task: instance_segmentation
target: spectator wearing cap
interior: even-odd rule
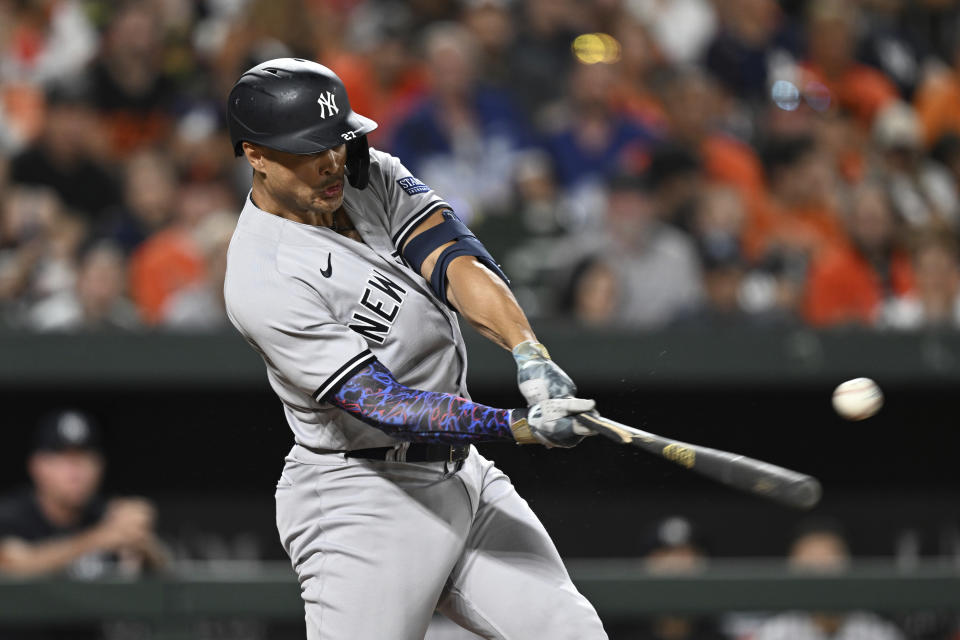
[[[694,243],[687,234],[664,223],[647,184],[642,179],[623,176],[611,181],[607,213],[607,228],[612,248],[613,267],[621,280],[621,296],[618,312],[618,324],[636,328],[654,328],[662,326],[680,314],[701,304],[703,298],[702,275]]]
[[[606,245],[599,258],[588,262],[588,267],[576,270],[577,281],[570,286],[573,297],[569,304],[581,320],[594,325],[603,324],[638,329],[652,329],[662,327],[677,317],[695,308],[701,303],[703,294],[700,266],[693,241],[689,235],[661,221],[645,180],[624,174],[610,181],[606,218]],[[597,287],[607,296],[602,300],[597,299]]]
[[[745,233],[745,242],[748,255],[756,259],[775,253],[791,253],[810,258],[825,248],[843,242],[843,228],[837,213],[835,177],[831,172],[824,152],[809,135],[779,137],[771,140],[764,147],[763,156],[767,174],[768,194],[752,208],[750,220]]]
[[[660,90],[667,119],[668,139],[676,145],[692,150],[701,160],[705,175],[713,180],[734,185],[743,192],[745,196],[753,197],[764,190],[763,169],[752,147],[725,130],[727,122],[733,117],[733,101],[723,94],[715,80],[701,69],[689,67],[674,70],[664,78]]]
[[[857,640],[861,639],[880,640],[903,640],[904,636],[894,625],[871,613],[859,611],[844,614],[809,612],[788,612],[774,617],[762,625],[753,636],[753,640]],[[802,523],[790,546],[788,561],[793,570],[810,573],[842,573],[849,565],[851,556],[846,536],[837,524],[828,520],[812,520]]]
[[[713,184],[703,189],[691,220],[691,230],[696,240],[703,270],[704,294],[703,304],[691,313],[678,317],[678,324],[683,326],[724,327],[736,325],[750,325],[754,326],[789,323],[793,314],[794,300],[776,274],[764,268],[754,268],[744,256],[741,239],[745,218],[745,208],[740,193],[730,186]]]
[[[0,572],[18,576],[30,576],[59,573],[78,579],[91,579],[119,571],[136,571],[163,567],[165,557],[153,530],[155,517],[153,507],[143,499],[127,498],[104,502],[97,493],[103,475],[104,461],[100,446],[99,430],[90,417],[78,411],[62,411],[43,418],[39,426],[27,465],[33,487],[12,494],[0,500]]]
[[[707,546],[701,533],[689,519],[673,514],[653,524],[641,536],[639,541],[644,567],[648,573],[659,576],[695,574],[707,565]],[[714,621],[707,618],[694,618],[672,615],[663,615],[644,621],[641,625],[608,626],[611,637],[627,640],[721,640],[725,638]]]

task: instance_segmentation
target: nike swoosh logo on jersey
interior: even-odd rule
[[[332,254],[328,253],[328,259],[326,269],[321,270],[320,273],[326,278],[330,278],[332,274],[332,270],[331,259]]]

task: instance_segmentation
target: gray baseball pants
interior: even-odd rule
[[[577,591],[545,529],[505,475],[473,449],[459,470],[443,462],[407,463],[346,458],[341,454],[318,454],[296,445],[288,456],[276,493],[278,531],[299,579],[305,607],[308,640],[422,640],[435,609],[482,638],[501,640],[606,640],[602,624],[591,604]]]

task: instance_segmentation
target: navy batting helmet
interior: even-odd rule
[[[350,185],[363,190],[367,183],[369,164],[369,150],[365,135],[377,128],[377,123],[353,111],[350,106],[345,88],[339,77],[328,68],[317,63],[297,58],[279,58],[262,63],[245,72],[238,80],[229,94],[227,109],[228,127],[235,154],[242,155],[242,142],[246,141],[284,152],[302,155],[320,152],[347,143],[347,171]]]

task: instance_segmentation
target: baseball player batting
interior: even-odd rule
[[[229,319],[264,360],[271,386],[278,395],[295,438],[276,490],[278,531],[300,581],[309,640],[422,640],[435,609],[483,638],[518,640],[537,638],[590,640],[607,638],[593,606],[575,589],[547,532],[507,477],[471,445],[494,439],[572,448],[590,433],[572,417],[593,409],[594,401],[576,398],[576,387],[539,344],[496,261],[437,193],[408,172],[396,157],[368,147],[366,137],[377,123],[352,111],[342,82],[332,71],[316,63],[290,58],[265,62],[244,73],[228,95],[228,122],[233,146],[253,167],[253,184],[229,248],[225,292]],[[456,313],[497,344],[511,350],[518,366],[518,386],[531,407],[508,410],[472,403],[465,385],[467,357]]]

